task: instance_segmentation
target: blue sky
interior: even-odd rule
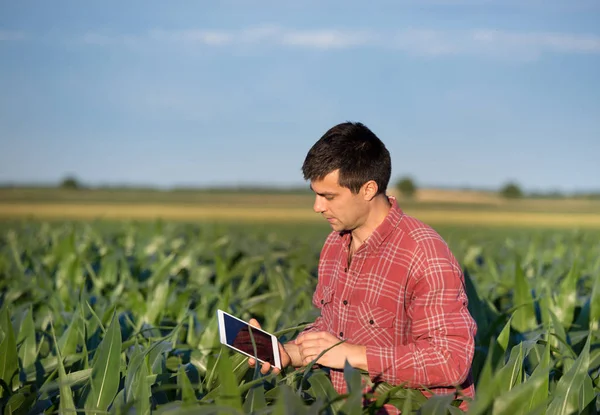
[[[258,184],[303,185],[300,167],[308,148],[331,126],[347,120],[364,122],[385,142],[392,155],[394,180],[409,173],[421,185],[465,186],[495,188],[512,179],[527,189],[572,191],[600,188],[600,2],[588,0],[429,0],[333,1],[231,0],[218,2],[184,1],[0,1],[0,182],[53,183],[72,173],[88,184],[186,185],[201,186]]]

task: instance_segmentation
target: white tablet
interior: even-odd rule
[[[267,362],[281,370],[281,360],[279,351],[277,338],[273,335],[263,330],[251,326],[246,322],[227,313],[219,309],[217,310],[220,338],[220,342],[232,349],[249,357],[253,357],[262,362]],[[250,334],[250,329],[256,348],[256,354]]]

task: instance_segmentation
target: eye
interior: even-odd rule
[[[334,196],[330,195],[326,195],[328,196],[325,196],[326,200],[330,201],[333,200]]]

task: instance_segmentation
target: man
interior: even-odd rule
[[[467,308],[467,299],[461,267],[442,238],[431,228],[418,220],[403,213],[395,198],[385,195],[392,170],[390,156],[384,144],[364,124],[347,122],[335,126],[325,133],[309,151],[302,168],[305,179],[309,180],[316,197],[313,209],[329,222],[333,230],[329,235],[321,252],[318,269],[318,281],[312,303],[322,311],[312,326],[301,333],[296,340],[280,346],[284,366],[300,367],[309,363],[324,350],[345,339],[345,341],[323,355],[316,363],[330,368],[331,381],[339,394],[346,391],[343,369],[346,360],[354,367],[368,371],[370,379],[417,388],[426,388],[437,394],[461,394],[474,397],[474,387],[470,369],[474,351],[475,323]],[[267,373],[271,367],[265,363],[260,371]],[[255,318],[249,322],[259,328]],[[250,366],[254,366],[254,359],[249,359]]]

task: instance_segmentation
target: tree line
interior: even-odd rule
[[[526,193],[518,183],[514,181],[508,181],[501,186],[497,191],[498,195],[506,199],[520,199],[525,197],[542,198],[550,198],[554,199],[572,197],[557,191],[544,193],[540,192],[537,193],[533,192]],[[404,197],[408,199],[414,198],[418,191],[418,186],[415,180],[409,176],[405,176],[398,179],[394,185],[395,189]],[[63,189],[70,189],[74,190],[79,189],[86,188],[75,176],[68,176],[60,182],[59,187]],[[591,193],[578,194],[575,196],[593,199],[600,199],[600,193],[589,192]],[[190,191],[197,190],[205,190],[203,189],[191,189],[184,189]]]

